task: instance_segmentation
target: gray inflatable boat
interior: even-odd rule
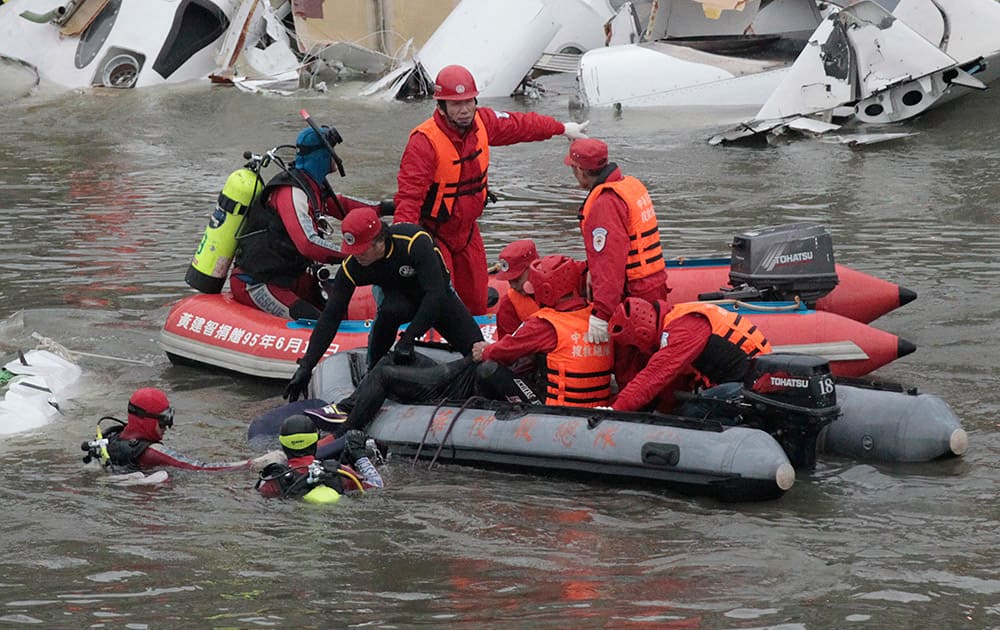
[[[617,482],[628,481],[647,487],[657,486],[688,494],[705,495],[728,501],[774,500],[794,485],[795,471],[813,468],[817,452],[880,461],[925,461],[964,452],[967,440],[952,411],[938,397],[852,386],[836,386],[825,361],[811,356],[774,354],[759,358],[743,389],[737,418],[696,418],[658,414],[511,404],[478,398],[437,403],[407,403],[388,400],[366,430],[398,456],[452,464],[508,469],[523,472],[557,472]],[[334,354],[316,368],[311,385],[312,397],[335,402],[351,394],[365,372],[364,350]],[[438,362],[458,357],[438,350],[420,350]]]

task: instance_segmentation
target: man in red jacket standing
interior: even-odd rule
[[[486,314],[488,281],[486,252],[476,219],[482,215],[489,194],[487,173],[490,162],[490,147],[548,139],[557,135],[564,135],[571,139],[584,138],[586,123],[562,122],[538,113],[501,112],[477,105],[478,90],[470,72],[462,66],[450,65],[442,69],[435,80],[434,95],[438,107],[433,116],[412,131],[401,159],[395,203],[395,221],[420,224],[435,237],[450,271],[455,290],[473,315]]]
[[[587,333],[588,340],[595,342],[608,342],[608,322],[623,299],[629,296],[639,297],[651,302],[667,299],[667,279],[656,215],[649,195],[644,185],[634,177],[623,175],[617,164],[608,162],[608,146],[600,140],[588,138],[573,141],[564,162],[570,167],[580,187],[590,191],[578,215],[585,246],[592,293],[593,308]]]

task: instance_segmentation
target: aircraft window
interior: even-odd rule
[[[84,68],[96,58],[112,29],[118,15],[122,0],[110,0],[104,8],[94,19],[80,37],[75,56],[75,66],[80,69]]]
[[[904,94],[901,100],[906,105],[910,107],[914,106],[920,103],[923,99],[923,93],[918,90],[910,90]]]

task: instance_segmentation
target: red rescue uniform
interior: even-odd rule
[[[668,412],[675,406],[674,392],[687,387],[693,377],[700,377],[704,385],[709,386],[742,380],[749,366],[749,359],[757,355],[771,352],[771,345],[753,323],[741,314],[733,313],[712,304],[694,302],[676,306],[664,315],[661,322],[660,348],[650,357],[636,354],[636,364],[615,374],[619,384],[623,388],[612,405],[616,410],[631,411],[643,409],[655,399],[657,410]],[[636,370],[636,365],[644,365],[641,369]],[[629,371],[636,374],[630,379]]]
[[[483,352],[483,361],[490,360],[513,367],[520,359],[541,354],[546,355],[546,367],[549,372],[549,385],[546,389],[546,404],[593,407],[607,404],[605,390],[610,391],[610,377],[612,368],[610,344],[589,344],[585,338],[589,317],[589,304],[582,298],[576,298],[559,305],[566,311],[546,308],[527,318],[515,332],[486,347]],[[573,392],[578,389],[587,391]]]
[[[647,189],[638,179],[625,175],[612,163],[611,170],[606,179],[591,190],[578,215],[585,246],[593,296],[593,314],[607,322],[620,302],[626,297],[639,297],[651,302],[667,299],[667,277],[656,216]]]
[[[319,184],[303,171],[295,171],[296,177],[281,173],[269,182],[264,203],[254,207],[246,225],[230,278],[230,285],[234,298],[238,302],[284,318],[317,317],[323,305],[318,283],[307,271],[310,262],[337,264],[344,258],[334,242],[325,238],[320,232],[319,217],[327,216],[342,220],[350,210],[370,205],[334,192],[327,183]],[[291,309],[300,301],[304,302],[292,314]]]
[[[510,288],[504,296],[502,296],[498,304],[496,315],[497,338],[498,340],[511,334],[528,318],[534,314],[540,309],[540,305],[536,302],[532,296],[524,294]]]
[[[413,130],[401,159],[395,205],[394,222],[418,223],[434,236],[441,248],[456,291],[473,315],[486,314],[488,280],[486,252],[477,222],[484,209],[488,183],[489,147],[544,140],[564,133],[564,124],[553,118],[536,113],[500,112],[480,106],[471,128],[464,134],[449,126],[440,110],[435,111],[433,117]]]

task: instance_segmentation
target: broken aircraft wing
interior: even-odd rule
[[[959,62],[922,36],[908,25],[872,1],[863,1],[830,16],[819,26],[787,75],[764,104],[754,120],[710,139],[711,144],[735,141],[782,127],[801,117],[829,118],[837,107],[854,106],[855,115],[863,122],[894,122],[908,118],[931,107],[951,83],[978,87],[979,81],[959,68]],[[887,92],[899,100],[885,98]],[[947,79],[943,72],[951,69]]]

